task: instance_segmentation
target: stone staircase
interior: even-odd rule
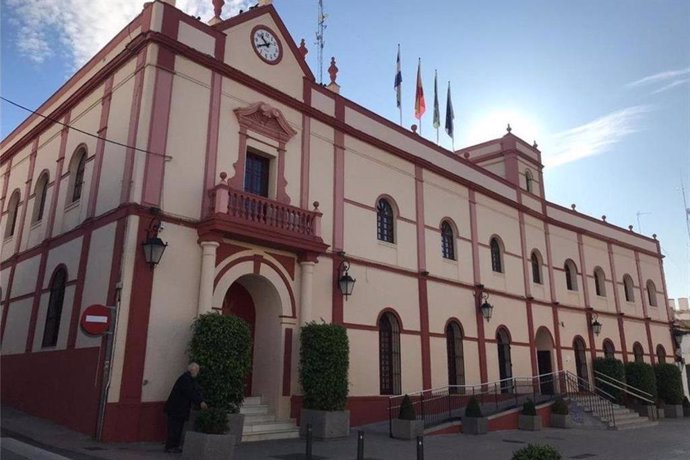
[[[653,421],[646,417],[642,417],[636,412],[618,404],[612,404],[613,408],[615,427],[611,422],[608,415],[601,414],[596,406],[592,407],[589,403],[591,396],[587,397],[579,397],[576,395],[570,395],[571,402],[576,404],[586,412],[590,414],[610,429],[621,430],[627,430],[653,426],[657,425],[658,421]]]
[[[293,420],[277,420],[276,416],[270,412],[269,407],[263,404],[260,396],[253,396],[251,397],[246,397],[240,410],[245,416],[242,439],[242,442],[249,442],[270,440],[299,438],[299,427],[297,427]]]

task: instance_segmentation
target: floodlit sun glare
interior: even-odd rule
[[[477,115],[470,120],[468,131],[468,145],[472,145],[505,136],[508,123],[512,129],[512,133],[530,144],[535,140],[539,141],[539,136],[541,132],[540,128],[537,122],[528,115],[517,110],[507,109],[500,109]]]

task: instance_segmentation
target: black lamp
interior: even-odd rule
[[[150,266],[152,270],[160,261],[168,243],[162,241],[158,236],[158,232],[162,230],[162,224],[160,219],[157,215],[152,219],[147,232],[147,239],[141,244],[144,250],[145,260]],[[156,208],[152,208],[151,210],[154,214],[158,214],[160,210]]]
[[[594,314],[593,315],[593,320],[591,324],[594,334],[598,336],[600,334],[602,326],[600,322],[598,322],[598,315]]]
[[[488,302],[489,294],[484,291],[482,285],[478,294],[481,302],[479,306],[483,317],[489,322],[492,316],[493,310],[494,307]]]
[[[343,259],[340,264],[337,272],[341,274],[338,280],[338,286],[341,292],[345,296],[346,300],[348,296],[352,295],[353,290],[356,280],[350,276],[348,272],[350,267],[350,263],[347,259]],[[344,257],[345,253],[340,251],[338,254]]]

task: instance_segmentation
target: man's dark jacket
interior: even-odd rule
[[[203,402],[203,397],[199,386],[189,372],[184,372],[177,380],[172,389],[168,399],[165,405],[165,412],[168,416],[181,419],[188,420],[190,413],[192,403],[197,405]]]

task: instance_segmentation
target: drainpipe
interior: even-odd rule
[[[106,337],[106,342],[105,357],[102,370],[103,382],[101,386],[101,392],[99,402],[97,425],[96,439],[102,441],[103,428],[108,395],[111,383],[112,372],[111,372],[114,349],[114,343],[118,328],[118,313],[120,306],[120,301],[122,286],[121,280],[116,286],[116,306],[107,306],[111,311],[111,321],[110,330],[105,333]]]

